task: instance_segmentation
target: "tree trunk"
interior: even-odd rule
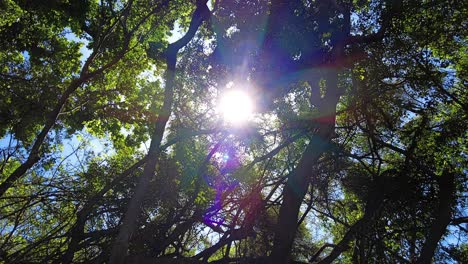
[[[48,115],[43,127],[41,131],[36,138],[26,161],[23,163],[10,174],[5,181],[0,184],[0,197],[2,197],[9,188],[32,167],[40,160],[41,148],[49,132],[54,126],[60,113],[70,97],[81,85],[115,65],[125,54],[128,48],[128,41],[127,41],[121,52],[114,57],[111,61],[102,67],[90,73],[87,72],[87,65],[91,64],[91,63],[94,58],[95,50],[86,61],[81,73],[80,76],[72,81],[61,96],[58,102],[53,109]]]
[[[167,63],[166,82],[164,102],[160,113],[156,122],[149,151],[147,157],[147,161],[144,167],[143,173],[139,180],[135,189],[134,194],[129,203],[121,226],[117,238],[116,238],[111,252],[110,263],[124,263],[132,234],[135,229],[136,222],[139,215],[141,206],[149,183],[155,172],[156,165],[158,161],[160,152],[160,146],[168,119],[171,111],[173,100],[173,90],[175,71],[175,52],[172,58],[167,57]]]
[[[313,136],[295,170],[289,175],[288,180],[283,190],[283,201],[280,208],[279,216],[277,226],[275,231],[274,244],[271,256],[272,263],[286,263],[290,262],[289,256],[293,244],[296,231],[299,212],[303,199],[307,191],[311,177],[312,169],[324,152],[326,152],[330,145],[330,141],[333,137],[334,133],[336,114],[336,105],[339,98],[339,94],[337,84],[337,71],[333,70],[327,70],[324,75],[326,82],[327,90],[326,95],[321,101],[321,105],[318,109],[322,116],[316,120],[313,120],[318,127],[317,132]]]
[[[5,181],[0,184],[0,196],[1,198],[4,194],[13,184],[16,181],[22,176],[35,164],[40,160],[40,149],[47,135],[52,127],[54,126],[58,116],[66,102],[67,102],[70,95],[83,83],[82,78],[79,78],[72,82],[65,91],[62,95],[59,101],[52,111],[48,116],[45,122],[44,126],[41,131],[36,138],[28,157],[26,161],[23,163],[10,174]]]
[[[194,13],[187,33],[179,40],[169,45],[165,52],[167,69],[165,78],[166,82],[163,106],[156,122],[154,131],[151,140],[151,144],[149,149],[147,161],[144,168],[143,173],[138,182],[133,196],[128,204],[121,227],[112,247],[110,258],[110,263],[117,264],[124,264],[132,234],[136,228],[136,222],[139,215],[141,206],[149,183],[155,172],[155,168],[159,158],[160,152],[160,147],[166,125],[171,113],[173,98],[173,92],[175,77],[176,64],[178,51],[187,44],[194,36],[202,22],[210,16],[210,12],[206,4],[208,0],[198,0],[197,7]]]
[[[439,181],[439,204],[437,210],[434,214],[436,217],[430,228],[424,245],[421,251],[420,257],[416,263],[421,264],[431,263],[433,257],[439,241],[442,237],[446,231],[447,227],[451,220],[452,210],[452,205],[454,201],[456,190],[454,173],[448,172],[444,172]]]

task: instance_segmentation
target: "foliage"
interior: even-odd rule
[[[462,1],[348,0],[285,1],[281,0],[211,1],[202,0],[52,1],[0,0],[0,263],[109,263],[117,258],[122,263],[304,263],[394,263],[467,262],[466,182],[468,169],[467,4]],[[223,120],[217,105],[222,94],[229,89],[246,90],[256,105],[253,118],[237,126]]]

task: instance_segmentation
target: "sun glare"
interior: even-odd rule
[[[223,96],[220,101],[219,106],[220,111],[223,116],[225,121],[234,125],[238,125],[246,121],[251,117],[253,110],[253,104],[251,99],[248,94],[242,91],[238,90],[228,90]]]

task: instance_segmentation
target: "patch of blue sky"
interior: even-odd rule
[[[23,57],[26,62],[29,61],[30,56],[28,51],[22,51],[21,53]]]
[[[57,166],[63,165],[69,163],[76,163],[78,160],[77,152],[83,151],[91,154],[94,156],[106,157],[114,155],[116,153],[110,140],[106,138],[100,138],[92,135],[84,129],[83,130],[73,135],[69,138],[64,139],[60,144],[53,141],[54,147],[60,151],[60,153],[55,153],[57,161],[52,170],[55,170]],[[17,145],[21,146],[22,145],[11,133],[8,133],[0,139],[0,150],[3,152],[12,152]],[[26,158],[22,154],[27,152],[23,147],[19,147],[17,152],[13,156],[17,159],[22,160]],[[55,132],[49,132],[49,138],[57,137]]]
[[[0,139],[0,149],[4,149],[10,147],[10,143],[14,143],[12,142],[15,141],[14,136],[9,133],[7,133],[4,137]]]
[[[92,152],[96,154],[105,153],[105,156],[110,156],[115,154],[115,150],[112,147],[112,143],[109,139],[96,137],[92,135],[84,129],[78,133],[74,134],[71,138],[66,140],[63,145],[63,149],[61,153],[61,157],[66,157],[82,146],[80,145],[85,145],[87,150]]]
[[[81,55],[81,57],[80,59],[82,63],[82,65],[91,54],[92,52],[92,50],[88,49],[88,47],[89,41],[86,39],[78,36],[74,33],[72,31],[70,28],[65,28],[63,32],[62,32],[66,39],[77,43],[81,43],[80,51]]]
[[[176,21],[174,25],[174,29],[171,31],[171,35],[167,39],[170,44],[175,42],[181,38],[185,33],[183,32],[181,26],[180,28],[180,24]]]
[[[81,162],[88,157],[96,158],[106,158],[111,156],[115,154],[115,151],[110,140],[106,138],[100,138],[93,136],[84,129],[78,133],[74,134],[71,138],[66,140],[63,144],[63,148],[60,154],[60,162],[57,163],[55,169],[57,169],[61,166],[65,166],[70,165],[74,166],[79,164],[82,170],[87,170],[88,164]]]

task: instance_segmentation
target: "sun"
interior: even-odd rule
[[[233,125],[239,125],[247,121],[252,116],[253,110],[253,103],[250,97],[246,92],[239,90],[227,90],[222,97],[219,103],[218,107],[225,121]]]

